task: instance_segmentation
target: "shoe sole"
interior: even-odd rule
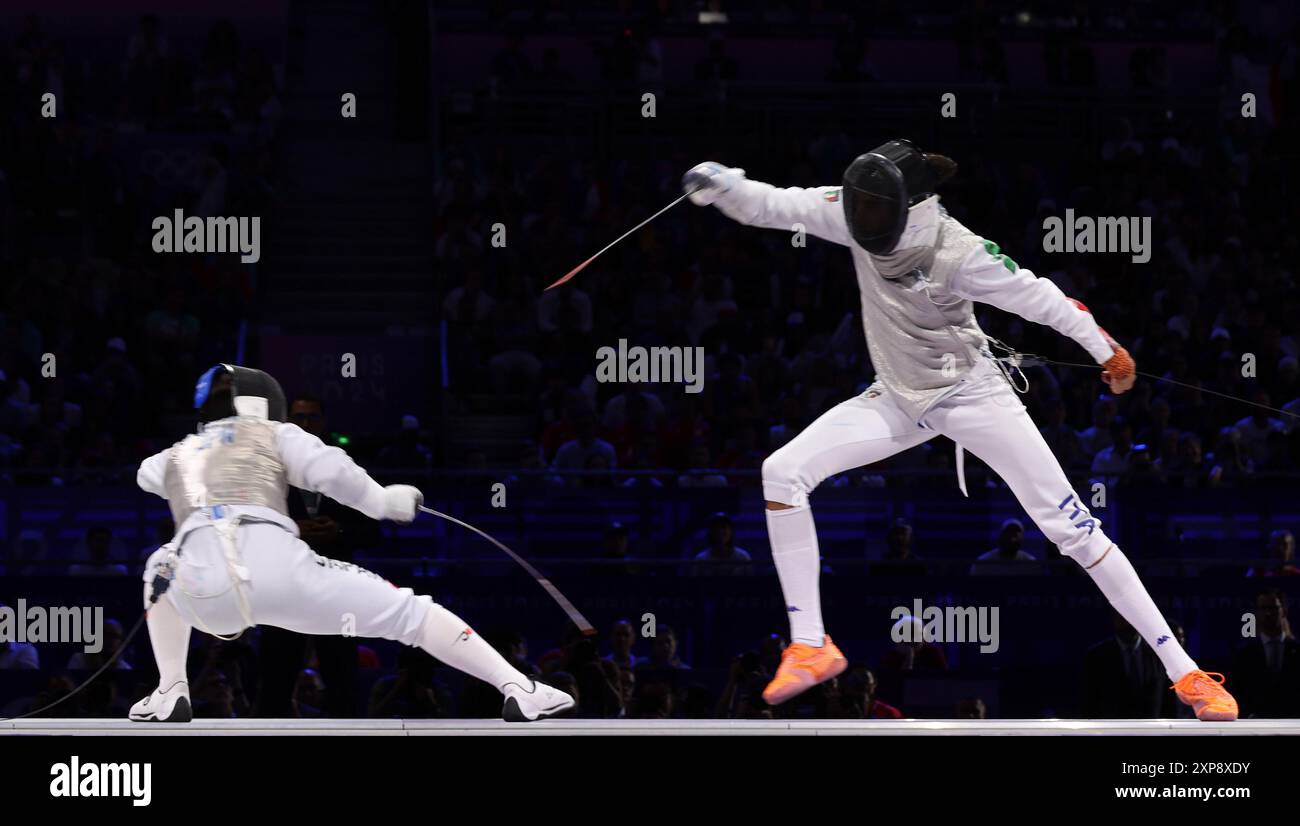
[[[527,722],[533,722],[544,719],[571,708],[571,704],[563,703],[545,709],[535,717],[531,718],[527,717],[514,697],[509,697],[505,702],[503,709],[502,716],[505,721],[514,723]]]
[[[1238,717],[1237,711],[1217,711],[1207,710],[1202,712],[1203,716],[1198,715],[1198,719],[1202,721],[1235,721]]]
[[[169,716],[164,719],[159,719],[155,713],[147,717],[129,717],[132,722],[154,723],[189,723],[192,719],[192,709],[188,698],[181,697],[176,702]]]
[[[765,690],[762,695],[765,702],[773,706],[779,705],[817,685],[841,674],[847,667],[847,658],[839,657],[832,665],[828,672],[819,678],[815,678],[805,669],[797,669],[798,675],[803,675],[799,684],[787,686],[771,692]]]

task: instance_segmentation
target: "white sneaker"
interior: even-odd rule
[[[165,690],[159,688],[132,706],[129,713],[129,720],[139,722],[184,723],[192,721],[192,713],[188,683],[184,681],[178,681]]]
[[[505,699],[502,715],[504,720],[511,722],[530,722],[550,717],[574,707],[575,703],[574,698],[564,692],[533,679],[530,687],[526,689],[514,683],[507,684],[504,691]]]

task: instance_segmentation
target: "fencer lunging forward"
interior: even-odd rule
[[[945,213],[934,190],[957,170],[955,162],[943,156],[923,153],[906,140],[893,140],[852,161],[840,186],[784,189],[747,179],[742,170],[707,162],[687,171],[682,183],[695,204],[712,204],[739,223],[790,231],[800,226],[813,235],[850,248],[860,289],[862,319],[876,381],[865,392],[834,407],[764,462],[762,473],[769,537],[791,624],[791,642],[763,698],[776,705],[841,672],[847,663],[823,629],[819,589],[819,551],[808,495],[828,476],[883,459],[942,434],[952,439],[961,449],[974,453],[1001,476],[1045,535],[1086,570],[1107,598],[1159,656],[1178,696],[1203,720],[1235,720],[1238,705],[1221,683],[1198,667],[1179,644],[1125,555],[1108,537],[1075,491],[1011,386],[974,317],[973,302],[984,302],[1050,327],[1078,342],[1103,367],[1102,377],[1116,394],[1129,390],[1135,381],[1135,361],[1095,321],[1086,307],[1064,295],[1052,281],[1036,277]]]
[[[159,688],[131,708],[130,719],[143,722],[187,722],[192,717],[185,661],[192,627],[214,635],[231,635],[260,623],[306,634],[381,637],[420,647],[445,663],[495,686],[505,696],[503,716],[510,721],[532,721],[564,711],[575,703],[569,695],[528,678],[514,668],[462,620],[424,595],[417,595],[355,565],[320,557],[299,539],[286,505],[287,485],[323,493],[376,519],[412,522],[423,497],[416,488],[404,485],[380,486],[342,451],[285,421],[285,397],[277,381],[262,371],[221,364],[202,375],[194,393],[201,429],[143,462],[137,475],[140,488],[167,499],[178,529],[174,538],[148,558],[144,577],[147,623],[160,677]],[[163,596],[150,606],[159,589]]]

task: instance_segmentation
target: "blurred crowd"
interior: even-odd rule
[[[218,357],[228,358],[253,293],[256,268],[238,264],[230,255],[160,255],[152,252],[152,219],[181,207],[187,216],[261,215],[276,191],[272,165],[275,131],[280,119],[279,82],[271,57],[244,42],[232,22],[216,21],[202,37],[172,37],[164,20],[146,14],[127,39],[66,42],[47,33],[40,17],[24,19],[20,30],[0,37],[0,304],[0,479],[35,485],[130,479],[119,471],[147,454],[166,417],[180,411],[198,373]],[[56,117],[43,117],[46,93],[53,93]]]
[[[600,637],[585,636],[572,625],[558,645],[534,657],[522,632],[501,628],[485,631],[485,638],[521,672],[570,693],[579,703],[569,716],[593,719],[780,719],[900,719],[905,717],[996,718],[997,697],[953,696],[950,706],[935,706],[934,691],[916,693],[915,707],[904,701],[910,680],[940,681],[951,672],[944,645],[929,638],[919,617],[903,616],[890,633],[894,642],[868,664],[858,659],[845,673],[776,708],[761,698],[779,663],[787,642],[779,632],[766,635],[754,647],[737,653],[725,667],[699,672],[681,658],[677,634],[669,626],[618,620]],[[232,641],[197,635],[189,659],[195,715],[210,718],[277,716],[297,718],[345,717],[396,718],[497,717],[501,709],[500,693],[485,683],[461,678],[418,649],[403,647],[387,668],[373,648],[357,644],[351,680],[332,683],[322,677],[320,653],[309,643],[285,684],[274,684],[267,678],[271,664],[261,628]],[[1178,718],[1192,715],[1173,698],[1157,656],[1117,613],[1112,634],[1095,643],[1076,664],[1078,715],[1087,718]],[[1289,625],[1287,597],[1270,588],[1257,594],[1258,633],[1235,647],[1230,668],[1243,717],[1294,717],[1300,714],[1300,646]],[[113,619],[106,622],[104,650],[98,654],[74,653],[65,666],[42,662],[37,646],[27,643],[0,643],[0,715],[21,714],[65,694],[90,672],[104,665],[122,641],[122,625]],[[151,666],[134,664],[123,656],[112,665],[117,678],[96,681],[94,689],[51,714],[58,716],[124,716],[132,695],[149,691]],[[32,692],[15,697],[3,675],[23,672],[49,675]],[[1173,632],[1185,643],[1182,625],[1172,619]],[[900,633],[898,627],[911,624],[913,633]]]

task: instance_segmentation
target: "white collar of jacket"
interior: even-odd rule
[[[897,278],[921,266],[933,252],[938,236],[941,210],[938,195],[933,195],[909,208],[907,224],[893,252],[883,256],[869,255],[879,274],[887,278]]]

